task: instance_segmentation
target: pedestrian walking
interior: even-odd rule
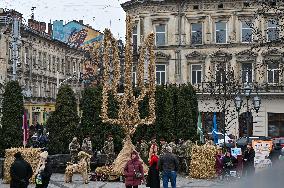
[[[131,159],[127,162],[125,168],[124,166],[124,170],[125,182],[126,188],[138,188],[139,184],[140,186],[143,181],[144,183],[144,172],[143,168],[142,163],[139,159],[138,153],[135,151],[134,150],[131,154]]]
[[[10,178],[11,176],[10,188],[27,188],[29,184],[29,180],[32,176],[33,173],[31,165],[26,161],[23,158],[20,152],[18,152],[13,156],[15,157],[15,161],[12,164],[10,170]]]
[[[254,175],[255,171],[254,164],[255,151],[254,150],[250,144],[249,145],[248,143],[247,148],[244,153],[244,157],[243,159],[244,163],[243,166],[244,170],[243,175],[245,176],[249,176]]]
[[[162,156],[161,157],[158,163],[158,168],[159,166],[160,171],[162,171],[163,188],[168,188],[168,184],[169,180],[170,180],[172,188],[176,188],[176,182],[178,167],[178,161],[176,157],[172,152],[172,149],[169,145],[166,149],[166,153]]]
[[[160,179],[158,165],[158,161],[159,159],[157,155],[152,155],[150,161],[149,160],[149,165],[150,165],[147,178],[147,182],[146,187],[155,188],[160,188]]]
[[[52,168],[50,160],[48,157],[48,152],[45,151],[40,154],[40,162],[37,168],[36,175],[35,184],[36,182],[36,188],[47,188],[49,184],[50,179],[52,174]]]

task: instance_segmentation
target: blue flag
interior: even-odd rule
[[[214,112],[213,121],[213,125],[212,134],[214,141],[215,145],[216,143],[217,145],[218,141],[217,129],[218,131],[217,126],[217,121],[216,112]]]

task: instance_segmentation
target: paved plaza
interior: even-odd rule
[[[64,174],[53,174],[50,181],[49,188],[125,188],[124,183],[120,182],[103,182],[97,181],[99,182],[92,181],[91,180],[89,184],[83,184],[83,182],[81,176],[77,175],[77,174],[73,176],[73,182],[69,184],[64,183]],[[179,176],[177,180],[177,187],[180,188],[197,188],[208,187],[213,188],[222,187],[222,183],[219,182],[215,180],[200,180],[183,177]],[[9,188],[9,184],[0,184],[0,188]],[[30,184],[29,188],[34,188],[35,186]],[[143,185],[138,187],[142,188],[147,188],[145,187],[147,186]]]

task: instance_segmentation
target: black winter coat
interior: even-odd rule
[[[22,158],[17,158],[19,159],[15,159],[15,160],[12,164],[10,170],[11,181],[10,184],[10,188],[27,188],[29,184],[29,180],[32,176],[33,173],[31,165],[26,161]]]
[[[36,188],[47,188],[52,174],[52,167],[50,163],[51,162],[47,162],[45,165],[44,172],[43,170],[40,174],[42,179],[42,183],[43,184],[39,185],[37,183]]]
[[[147,181],[146,187],[155,188],[160,188],[160,182],[159,171],[160,170],[156,169],[156,164],[154,164],[151,166],[150,167],[148,172]]]
[[[254,149],[249,149],[251,150],[246,150],[244,153],[244,158],[243,156],[244,162],[244,166],[247,167],[254,167],[254,161],[255,153]]]

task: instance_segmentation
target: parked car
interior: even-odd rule
[[[224,134],[220,132],[217,132],[218,140],[219,141],[215,144],[221,147],[224,145]],[[231,139],[226,133],[225,135],[225,140],[226,146],[230,145],[234,143],[234,139]],[[214,140],[212,133],[208,133],[209,138],[213,140]]]
[[[284,137],[279,137],[277,138],[273,138],[273,146],[275,150],[281,150],[284,146]]]

